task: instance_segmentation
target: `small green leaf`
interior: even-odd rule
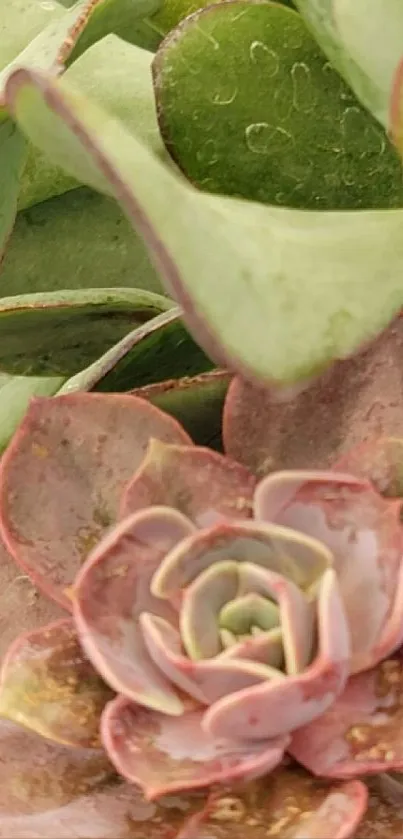
[[[17,215],[16,223],[6,252],[0,275],[0,290],[4,296],[78,288],[134,287],[162,294],[161,283],[151,263],[142,239],[135,234],[116,202],[86,188],[81,188],[35,206]]]
[[[60,165],[95,188],[117,196],[145,242],[165,284],[185,310],[185,318],[197,340],[215,361],[259,381],[290,383],[315,375],[336,359],[349,356],[383,329],[402,306],[403,237],[402,232],[403,210],[338,213],[308,212],[267,206],[198,192],[162,163],[117,121],[62,80],[55,81],[36,72],[20,69],[10,78],[7,89],[8,102],[22,130]]]
[[[212,363],[192,339],[180,319],[181,313],[179,309],[172,309],[159,315],[131,332],[90,366],[67,381],[61,392],[66,393],[92,389],[107,392],[122,392],[169,379],[178,379],[184,376],[193,376],[211,369]]]
[[[162,4],[162,0],[101,0],[95,8],[88,25],[82,32],[69,59],[69,63],[73,62],[86,50],[109,33],[113,33],[131,43],[137,44],[145,49],[156,49],[160,40],[145,18],[156,12]]]
[[[113,35],[108,35],[85,52],[65,73],[67,79],[82,92],[107,109],[109,113],[121,119],[133,133],[141,139],[153,152],[166,161],[170,160],[161,138],[157,121],[151,69],[153,54],[130,44]],[[62,193],[77,186],[77,181],[63,170],[53,165],[47,155],[31,147],[27,165],[23,175],[18,207],[22,209]]]
[[[11,376],[4,374],[0,374],[0,454],[4,451],[26,411],[31,398],[35,396],[54,396],[65,381],[63,377],[29,377]]]
[[[295,0],[297,6],[304,19],[331,62],[346,80],[362,103],[387,130],[389,126],[389,116],[393,79],[402,55],[403,33],[403,5],[401,0],[384,0],[377,2],[370,0]]]
[[[218,450],[222,450],[221,427],[222,412],[226,394],[232,375],[226,371],[212,370],[197,376],[163,381],[137,389],[133,392],[137,395],[150,401],[155,405],[177,419],[188,433],[196,445],[209,447]]]
[[[375,208],[401,206],[403,202],[402,163],[384,131],[358,101],[331,66],[308,31],[300,15],[278,4],[226,2],[203,10],[189,18],[165,40],[153,63],[160,128],[173,158],[191,181],[210,192],[236,196],[271,204],[319,209]]]
[[[172,304],[162,296],[138,290],[112,288],[62,292],[12,297],[0,300],[0,326],[2,338],[0,345],[0,369],[9,373],[26,375],[63,376],[71,375],[89,364],[135,326],[143,323],[157,314],[168,310]]]

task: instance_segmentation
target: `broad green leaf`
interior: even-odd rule
[[[403,55],[403,5],[401,0],[383,0],[379,3],[372,0],[295,0],[296,5],[319,43],[332,63],[351,86],[362,103],[378,120],[387,130],[389,126],[390,103],[393,79],[399,63]]]
[[[362,106],[329,63],[297,13],[277,4],[262,2],[247,6],[243,3],[235,2],[212,6],[189,18],[165,40],[156,57],[153,66],[160,126],[165,141],[174,159],[192,182],[212,193],[232,195],[271,204],[318,209],[375,208],[401,206],[403,202],[402,166],[399,157],[382,128]]]
[[[74,374],[92,362],[131,330],[162,312],[167,311],[172,304],[165,297],[138,290],[112,288],[83,291],[72,291],[12,297],[0,300],[0,330],[2,338],[0,345],[0,369],[6,372],[23,375],[66,376]]]
[[[62,16],[64,11],[61,5],[53,0],[47,0],[47,2],[39,2],[39,0],[1,0],[0,46],[0,70],[7,66],[50,22]]]
[[[82,32],[69,59],[70,63],[96,42],[109,33],[113,33],[128,41],[146,49],[156,49],[161,39],[145,18],[157,11],[162,4],[162,0],[101,0],[95,8],[88,26]]]
[[[33,377],[11,376],[4,374],[0,374],[0,454],[4,451],[27,409],[30,399],[35,396],[54,396],[65,381],[63,377]]]
[[[176,418],[186,430],[196,445],[207,446],[222,451],[221,428],[222,412],[226,393],[231,379],[231,373],[218,370],[213,370],[197,376],[164,381],[135,390],[135,394],[147,399],[158,407]]]
[[[18,214],[16,222],[5,256],[0,275],[0,292],[2,296],[80,288],[131,287],[162,293],[160,280],[150,261],[146,248],[140,236],[133,233],[130,224],[116,203],[111,199],[85,188],[81,188],[54,199],[47,201]]]
[[[21,129],[57,163],[98,190],[116,195],[143,238],[166,286],[184,308],[186,320],[197,339],[209,355],[222,364],[258,380],[291,383],[312,376],[338,358],[345,358],[385,327],[402,305],[403,236],[402,232],[403,210],[339,213],[307,212],[266,206],[198,192],[144,147],[121,123],[68,85],[65,80],[55,81],[31,70],[19,70],[14,73],[7,86],[8,102]]]
[[[66,77],[81,91],[103,106],[112,114],[118,117],[156,154],[168,161],[169,157],[162,142],[157,121],[151,70],[153,54],[130,44],[113,35],[109,35],[87,50],[66,72]],[[46,155],[31,147],[27,165],[24,172],[19,200],[19,207],[24,208],[64,192],[76,186],[77,181],[61,169],[52,165]]]
[[[79,288],[133,287],[163,294],[160,280],[150,261],[146,248],[140,236],[135,234],[116,202],[86,188],[81,188],[54,199],[47,201],[18,214],[0,273],[0,294],[4,296]]]
[[[26,160],[27,144],[19,129],[8,119],[0,123],[0,264],[10,234],[12,230],[17,210],[17,200],[19,188],[19,180]]]
[[[184,376],[194,376],[211,369],[212,364],[188,333],[181,320],[181,312],[176,308],[161,314],[126,335],[122,340],[86,369],[80,372],[66,382],[61,392],[68,393],[79,391],[97,390],[105,392],[126,391],[169,379],[178,379]]]

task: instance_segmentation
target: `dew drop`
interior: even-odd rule
[[[259,66],[264,72],[267,77],[273,77],[278,73],[279,67],[279,58],[276,52],[260,41],[254,40],[250,46],[250,56],[252,63]]]
[[[245,136],[247,145],[250,151],[257,154],[270,154],[271,143],[276,129],[271,125],[265,122],[264,122],[250,124],[245,131]]]
[[[212,103],[216,105],[228,105],[232,104],[235,100],[238,93],[238,88],[231,84],[226,85],[222,84],[219,89],[212,94],[210,98]]]
[[[296,62],[292,67],[291,72],[293,87],[293,103],[296,110],[302,113],[310,114],[314,110],[317,100],[317,96],[314,85],[312,83],[310,68],[304,62]]]

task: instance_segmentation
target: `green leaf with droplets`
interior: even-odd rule
[[[56,81],[32,71],[18,70],[10,78],[7,90],[8,102],[17,121],[28,137],[58,163],[96,189],[117,196],[146,244],[166,286],[183,307],[186,321],[198,342],[214,360],[257,380],[292,383],[315,374],[336,359],[353,353],[385,327],[402,305],[403,240],[401,235],[403,210],[340,213],[304,212],[214,196],[195,190],[147,149],[115,118],[70,87],[64,79]]]
[[[385,128],[389,128],[390,108],[394,77],[403,54],[403,5],[401,0],[383,0],[379,3],[372,0],[295,0],[297,7],[320,45],[332,63],[352,88],[365,107],[374,115]]]
[[[169,309],[172,304],[164,297],[147,292],[136,290],[114,288],[63,292],[12,297],[0,300],[0,328],[2,339],[0,345],[0,370],[21,375],[65,376],[72,375],[93,361],[136,326]]]
[[[308,31],[300,15],[290,9],[271,3],[244,4],[228,2],[207,8],[189,18],[165,40],[155,58],[153,67],[160,127],[167,146],[175,161],[193,183],[210,192],[238,196],[270,204],[319,209],[380,208],[403,205],[403,182],[400,158],[382,128],[362,106],[330,64]]]

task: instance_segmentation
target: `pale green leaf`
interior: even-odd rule
[[[27,144],[23,135],[11,120],[0,121],[0,264],[10,234],[12,230],[17,209],[17,201],[20,176],[26,160],[27,150]],[[1,277],[0,279],[0,290],[1,288]]]
[[[401,210],[340,213],[301,212],[199,193],[163,164],[117,121],[62,80],[56,81],[29,70],[14,72],[7,89],[8,100],[16,119],[31,141],[45,150],[54,161],[98,190],[116,195],[142,235],[168,289],[183,306],[186,319],[197,340],[214,359],[255,379],[289,383],[311,376],[336,359],[348,356],[383,329],[402,305],[403,238],[401,234],[403,215]]]
[[[0,454],[5,449],[16,428],[22,419],[27,409],[30,399],[35,396],[54,396],[64,382],[64,377],[35,377],[11,376],[4,374],[0,374]]]

